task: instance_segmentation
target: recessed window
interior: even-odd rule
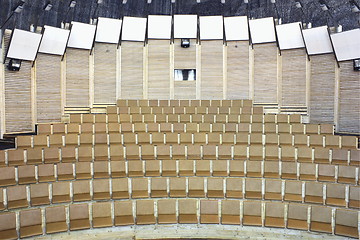
[[[196,79],[196,70],[194,69],[175,69],[174,71],[175,81],[195,81]]]

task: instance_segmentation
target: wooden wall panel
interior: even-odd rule
[[[281,86],[282,106],[306,106],[306,64],[307,58],[305,49],[296,49],[292,50],[286,50],[282,51],[282,81]]]
[[[62,121],[61,120],[62,113],[61,104],[61,56],[60,56],[39,53],[37,57],[36,64],[36,111],[37,123],[56,122]]]
[[[217,41],[201,41],[201,84],[200,88],[201,95],[201,99],[223,99],[223,41],[215,40]]]
[[[17,72],[5,70],[5,115],[6,133],[25,132],[33,131],[32,112],[32,102],[31,73],[32,63],[28,61],[23,61],[21,65],[21,69]]]
[[[250,87],[249,82],[249,41],[231,41],[227,43],[227,99],[249,99],[250,95],[249,94]]]
[[[254,45],[254,103],[270,103],[274,104],[278,103],[277,96],[277,51],[277,47],[275,43],[268,43],[264,44],[260,44]]]
[[[340,62],[340,72],[339,95],[339,113],[338,131],[341,132],[360,133],[360,71],[353,71],[353,61]]]
[[[144,79],[143,72],[144,47],[144,42],[122,42],[121,51],[121,99],[143,99],[143,83]]]
[[[111,104],[116,102],[116,77],[117,45],[115,44],[99,43],[95,43],[94,54],[94,102],[104,104]]]
[[[66,107],[89,107],[89,61],[89,50],[76,49],[68,48],[66,54]]]
[[[174,44],[174,69],[196,69],[196,39],[190,39],[190,48],[181,48],[181,39],[175,39]],[[196,99],[196,81],[175,81],[174,88],[174,99]]]
[[[335,104],[334,100],[335,88],[335,58],[333,54],[327,54],[323,55],[319,55],[311,56],[311,71],[309,101],[309,114],[311,123],[334,123],[334,108]]]
[[[149,40],[148,45],[148,99],[170,99],[170,40]]]

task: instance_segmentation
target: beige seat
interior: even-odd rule
[[[271,202],[267,202],[265,206],[265,224],[263,224],[267,227],[274,227],[283,228],[285,227],[284,210],[284,205],[283,203]]]
[[[192,198],[196,198],[205,197],[204,179],[202,178],[197,178],[193,177],[195,178],[189,178],[188,181],[188,196]]]
[[[349,202],[348,204],[350,208],[355,208],[360,209],[360,187],[356,186],[350,186],[349,191]]]
[[[109,180],[107,179],[97,179],[93,180],[93,200],[109,200],[110,198],[110,189]]]
[[[89,201],[91,200],[90,189],[90,181],[88,180],[79,180],[74,182],[73,183],[73,201],[76,202]]]
[[[257,201],[244,201],[243,206],[243,225],[257,226],[261,226],[262,225],[261,210],[261,202]]]
[[[170,197],[180,198],[185,197],[186,197],[186,179],[184,178],[170,178],[170,186],[169,184],[170,190]]]
[[[97,202],[92,205],[92,224],[94,228],[105,227],[109,227],[113,225],[112,223],[111,212],[111,203],[109,202]]]
[[[7,186],[14,185],[16,184],[15,173],[15,168],[13,167],[1,167],[0,170],[0,186]]]
[[[54,207],[48,207],[45,209],[46,223],[46,232],[47,234],[54,233],[64,232],[68,230],[68,227],[66,221],[66,211],[64,206],[56,206]]]
[[[339,209],[336,210],[335,223],[335,234],[354,238],[358,239],[359,238],[358,225],[358,211]]]
[[[224,179],[222,178],[208,178],[207,181],[207,197],[210,198],[224,198]]]
[[[146,198],[149,196],[148,189],[148,179],[146,178],[133,178],[132,180],[131,178],[132,186],[132,192],[131,197],[134,198]]]
[[[335,166],[333,165],[319,164],[318,167],[318,180],[321,181],[335,182]]]
[[[115,226],[133,225],[134,223],[133,209],[133,205],[132,201],[117,201],[115,202],[114,203]]]
[[[338,168],[338,181],[339,183],[356,184],[356,168],[352,166],[341,166],[341,164]]]
[[[143,170],[143,162],[141,161],[129,161],[128,164],[128,176],[131,177],[142,177],[144,175]]]
[[[300,180],[316,180],[316,164],[310,163],[301,163],[300,166]]]
[[[290,203],[288,207],[288,211],[287,228],[293,229],[304,230],[308,230],[308,225],[307,221],[308,217],[308,205],[300,204]]]
[[[341,147],[344,148],[348,148],[357,149],[358,147],[358,138],[355,136],[341,136]]]
[[[24,150],[22,149],[17,149],[15,150],[7,150],[8,158],[8,164],[9,166],[13,166],[24,165]],[[39,152],[37,149],[36,152]]]
[[[229,161],[229,175],[232,177],[241,177],[245,176],[244,171],[244,160],[233,160]]]
[[[312,162],[312,148],[304,147],[298,147],[298,149],[297,158],[298,162]]]
[[[18,235],[16,229],[16,213],[14,212],[5,212],[0,214],[0,222],[2,223],[0,226],[0,235],[2,238],[3,239],[18,239]]]
[[[12,209],[28,207],[27,194],[26,186],[12,186],[7,188],[7,205],[8,209]]]
[[[197,200],[193,199],[180,199],[178,202],[178,212],[179,216],[178,219],[179,223],[189,224],[190,223],[198,223],[197,210]]]
[[[350,150],[350,165],[356,166],[360,166],[360,150],[355,149],[351,149],[353,150]]]
[[[129,195],[128,180],[127,178],[120,178],[118,179],[112,179],[112,199],[129,199]]]
[[[71,201],[70,196],[70,187],[69,182],[56,182],[52,184],[52,203],[60,203],[69,202]]]
[[[147,160],[145,163],[145,176],[152,176],[150,177],[160,176],[160,161],[158,160]]]
[[[246,168],[246,176],[249,177],[262,177],[262,162],[260,161],[247,161]]]
[[[329,149],[325,148],[315,148],[314,151],[314,161],[315,163],[328,164],[330,163],[329,156]]]
[[[57,176],[58,180],[70,180],[74,179],[73,166],[73,164],[71,163],[60,163],[58,164],[57,165]],[[85,170],[87,165],[88,166],[87,169],[89,169],[90,169],[90,165],[90,163],[78,163],[78,173],[80,173],[81,174],[76,176],[77,178],[82,177],[83,177],[81,173],[80,172],[82,172],[81,168],[82,166]],[[90,174],[90,170],[87,172],[87,178],[91,178]],[[85,172],[82,173],[86,173],[86,170]]]
[[[262,199],[262,180],[260,179],[254,179],[246,178],[245,181],[245,198],[248,199]]]
[[[302,197],[302,182],[298,181],[296,181],[286,180],[285,185],[285,191],[284,200],[287,201],[298,202],[302,202],[303,198]]]
[[[212,161],[212,175],[215,176],[220,177],[224,177],[228,176],[227,170],[227,166],[228,164],[226,160],[215,160],[217,161]],[[220,147],[219,145],[219,149],[220,151]]]
[[[219,145],[218,148],[218,159],[221,160],[228,160],[232,159],[232,146],[230,145]]]
[[[70,218],[70,230],[78,230],[91,228],[90,227],[89,213],[88,204],[84,203],[82,204],[71,204],[69,208]]]
[[[348,165],[348,150],[346,149],[332,149],[332,164],[343,165]]]
[[[264,199],[269,200],[282,200],[282,184],[281,180],[270,179],[266,179],[265,184],[265,190]]]
[[[155,224],[156,222],[154,212],[154,201],[152,200],[138,200],[136,203],[136,224],[140,225],[147,224]]]
[[[177,223],[176,208],[176,200],[170,199],[165,199],[163,200],[158,200],[157,204],[157,208],[158,216],[157,214],[158,223],[161,224],[172,224]]]
[[[218,201],[216,200],[201,200],[200,203],[200,223],[205,224],[217,224],[219,223],[218,208]]]
[[[281,165],[282,165],[281,172],[281,178],[286,179],[297,179],[297,163],[293,162],[282,162]]]
[[[26,210],[20,211],[20,237],[22,238],[34,236],[43,234],[42,227],[42,217],[41,210],[39,209],[32,209],[30,210]]]
[[[31,148],[32,146],[32,136],[28,136],[26,135],[24,136],[17,136],[16,139],[16,147],[19,148]]]
[[[240,202],[236,200],[222,200],[221,203],[221,223],[223,224],[238,225],[241,223],[240,218]]]
[[[326,187],[326,205],[331,205],[335,206],[346,207],[345,192],[346,192],[345,185],[341,184],[327,184]]]
[[[197,160],[196,163],[196,171],[195,175],[198,176],[209,176],[211,175],[210,166],[210,160]]]
[[[44,162],[47,163],[56,163],[60,161],[59,154],[59,148],[55,147],[51,147],[53,148],[44,148]]]
[[[322,183],[314,182],[306,182],[305,185],[305,202],[310,203],[324,204],[323,203],[323,185]]]
[[[77,162],[75,165],[75,175],[76,179],[90,179],[92,178],[91,167],[91,163],[89,162]],[[69,167],[67,168],[73,167],[69,165]]]
[[[151,178],[151,192],[150,196],[153,198],[161,198],[168,197],[167,186],[167,179],[165,178]]]
[[[30,198],[31,206],[49,205],[50,204],[49,195],[49,187],[47,183],[43,183],[39,184],[31,184],[30,187]]]
[[[318,206],[313,205],[312,207],[311,205],[311,217],[310,230],[313,231],[321,232],[330,233],[332,232],[331,219],[332,214],[332,210],[330,207],[326,207]]]
[[[54,166],[53,164],[43,164],[38,166],[38,182],[51,182],[55,181]]]
[[[92,148],[93,150],[92,146],[79,146],[78,149],[78,161],[82,161],[91,162],[93,159]]]

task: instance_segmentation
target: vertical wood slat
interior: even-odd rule
[[[89,50],[76,49],[68,48],[66,54],[66,107],[89,107],[89,76]]]
[[[231,41],[227,43],[227,99],[249,99],[249,45],[248,41]]]
[[[201,93],[201,99],[223,99],[223,41],[216,40],[214,41],[202,41],[201,44],[201,85],[200,89]]]
[[[170,44],[169,40],[149,40],[148,45],[148,99],[170,99]]]
[[[5,67],[4,72],[5,79],[4,77],[5,109],[4,107],[5,113],[5,133],[24,132],[28,132],[34,130],[32,119],[32,105],[31,73],[32,63],[28,61],[22,61],[20,71],[16,72],[7,70]],[[4,42],[5,46],[9,46],[10,39],[11,35],[11,31],[6,31],[4,35]],[[5,66],[9,63],[7,59]],[[5,47],[5,54],[7,50]]]
[[[196,62],[196,39],[190,39],[190,48],[181,48],[181,39],[175,39],[174,44],[174,69],[197,69]],[[174,99],[196,99],[196,81],[175,81],[174,94]]]
[[[255,103],[269,103],[274,104],[278,103],[277,96],[277,47],[275,43],[268,43],[264,44],[260,44],[254,45],[254,72],[255,70],[254,79],[254,99]]]
[[[143,99],[143,67],[144,51],[143,53],[144,46],[144,42],[122,42],[121,51],[121,99]]]
[[[282,106],[306,106],[306,64],[307,58],[306,54],[305,49],[295,49],[291,50],[282,50],[282,86],[281,90],[282,100]]]
[[[95,62],[94,67],[94,97],[95,103],[107,104],[116,103],[116,57],[117,45],[115,44],[100,43],[96,43],[94,49],[94,58]]]
[[[37,57],[36,64],[36,115],[38,123],[55,122],[61,121],[62,112],[61,105],[61,56],[52,55],[39,53]]]
[[[334,124],[334,110],[335,104],[334,100],[335,88],[335,59],[333,54],[327,54],[323,55],[319,55],[311,56],[311,69],[310,90],[309,109],[310,123],[327,123]]]
[[[339,101],[339,123],[338,130],[339,132],[360,133],[360,71],[353,71],[353,61],[346,61],[340,63],[340,78]]]

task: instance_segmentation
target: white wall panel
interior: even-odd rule
[[[42,38],[39,50],[39,52],[57,55],[63,55],[65,51],[70,32],[69,30],[48,26],[44,26],[45,30]]]
[[[78,22],[72,22],[72,25],[69,39],[68,43],[68,47],[83,49],[88,49],[89,51],[92,47],[96,29],[96,27],[97,26]]]
[[[360,29],[355,29],[353,30],[344,32],[331,35],[331,40],[332,40],[336,56],[338,61],[342,61],[351,60],[355,59],[360,58]]]
[[[250,31],[252,42],[253,44],[264,43],[274,42],[276,41],[275,30],[274,21],[272,17],[268,17],[270,18],[266,18],[251,20],[249,21]]]
[[[174,15],[174,37],[177,38],[197,38],[197,15]]]
[[[148,38],[151,39],[170,39],[171,37],[172,17],[163,15],[162,16],[158,15],[149,15],[148,18]]]
[[[227,42],[228,41],[249,40],[248,20],[247,16],[237,16],[235,17],[225,17],[224,20],[225,32]]]
[[[146,26],[147,20],[146,18],[128,17],[124,17],[123,22],[122,40],[129,41],[144,41],[145,39]]]
[[[281,50],[293,49],[300,48],[304,48],[305,46],[301,31],[301,27],[300,22],[296,22],[294,23],[284,24],[276,26],[276,30],[279,44]]]
[[[198,19],[200,19],[200,39],[205,40],[216,40],[223,39],[223,17],[221,16],[202,16]]]
[[[39,47],[42,36],[43,35],[27,31],[16,29],[15,29],[13,33],[9,48],[8,50],[7,57],[10,58],[25,60],[34,61]]]
[[[323,26],[321,27],[320,27],[309,29],[302,30],[304,38],[307,51],[309,55],[321,54],[332,53],[333,51],[330,39],[327,28],[327,26]]]
[[[96,32],[96,36],[95,41],[98,42],[109,43],[113,43],[117,44],[119,42],[121,29],[122,25],[122,20],[118,19],[104,18],[99,17],[98,20]]]

